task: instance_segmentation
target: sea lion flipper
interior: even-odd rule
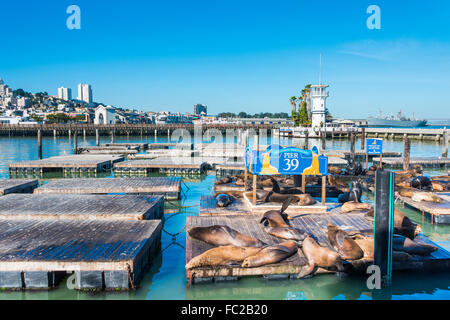
[[[312,274],[316,271],[317,268],[315,264],[313,263],[309,264],[308,264],[302,267],[301,271],[297,276],[298,280],[299,279],[303,278]]]
[[[290,197],[284,201],[282,205],[282,207],[280,211],[280,213],[283,213],[289,206],[292,200],[292,197]]]
[[[272,191],[276,193],[281,193],[281,190],[279,185],[277,181],[272,177],[270,177],[270,179],[272,183]]]

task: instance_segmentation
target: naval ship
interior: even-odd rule
[[[380,117],[367,117],[367,127],[421,127],[426,126],[428,120],[418,120],[414,118],[407,118],[402,115],[402,110],[395,116],[389,116],[383,117],[380,112]]]

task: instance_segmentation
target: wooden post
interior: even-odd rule
[[[78,153],[77,140],[77,131],[75,131],[74,134],[74,154],[77,154]]]
[[[442,156],[446,158],[448,157],[449,138],[449,134],[447,130],[445,129],[444,128],[443,135],[443,149]]]
[[[42,158],[42,136],[41,129],[38,129],[37,135],[38,145],[38,159],[41,160]]]
[[[375,201],[374,224],[374,264],[380,269],[381,275],[381,282],[382,286],[390,286],[392,281],[392,267],[393,261],[392,257],[393,247],[394,204],[394,188],[395,174],[389,171],[377,170],[375,178]]]
[[[365,148],[365,142],[366,138],[365,133],[365,128],[364,126],[361,130],[361,150],[364,150]]]
[[[309,149],[309,132],[308,129],[305,133],[305,142],[304,149],[307,150]]]
[[[368,161],[369,157],[367,153],[367,151],[365,157],[366,169],[368,169]]]
[[[253,174],[253,205],[256,205],[256,195],[257,179],[257,175],[255,174]],[[258,156],[259,154],[259,137],[260,136],[256,135],[254,137],[254,150],[255,148]]]
[[[301,176],[302,186],[301,184],[302,190],[303,191],[301,192],[306,193],[306,177],[303,173]]]
[[[350,144],[351,142],[350,149],[350,157],[353,162],[355,158],[355,134],[352,132],[350,135]]]
[[[382,167],[382,154],[380,154],[380,165],[379,165],[381,169]]]
[[[97,147],[100,146],[99,133],[99,129],[95,129],[96,135],[96,145]]]
[[[403,170],[408,170],[410,165],[410,141],[406,134],[404,137],[404,144],[403,163]]]
[[[322,176],[322,206],[325,206],[326,204],[326,190],[327,178],[324,174],[324,176]]]
[[[248,177],[248,173],[246,159],[246,152],[248,144],[248,138],[247,134],[245,134],[244,149],[244,167],[245,165],[244,172],[244,191],[247,191]]]
[[[324,152],[326,149],[326,132],[324,128],[323,131],[321,129],[321,147]]]
[[[111,144],[115,143],[114,142],[114,131],[111,131]]]

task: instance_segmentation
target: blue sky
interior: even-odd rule
[[[0,14],[2,41],[0,53],[0,75],[11,87],[56,94],[59,86],[71,87],[76,96],[76,85],[81,82],[92,84],[95,101],[118,106],[158,111],[163,110],[190,112],[194,103],[207,103],[210,112],[290,112],[289,97],[298,94],[305,84],[318,82],[319,54],[323,54],[323,81],[330,85],[328,107],[333,115],[354,118],[378,114],[379,108],[390,114],[401,109],[417,117],[436,118],[450,118],[448,96],[450,89],[450,2],[445,0],[415,1],[388,0],[302,1],[205,0],[175,1],[131,0],[123,1],[89,0],[28,1],[19,0],[2,3]],[[68,30],[66,26],[66,9],[71,3],[81,7],[81,30]],[[368,30],[366,8],[373,3],[381,8],[381,30]]]

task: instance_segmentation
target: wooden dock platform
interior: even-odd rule
[[[105,171],[111,169],[114,163],[120,162],[124,160],[124,156],[106,155],[71,155],[69,156],[56,156],[40,160],[24,161],[10,164],[9,166],[10,174],[14,174],[27,172],[42,173],[50,171],[77,172],[96,172],[94,173]]]
[[[419,202],[415,201],[410,198],[398,195],[397,196],[405,205],[422,212],[422,217],[423,221],[426,215],[430,220],[432,224],[450,224],[450,192],[445,193],[435,193],[445,201],[440,203],[426,202],[425,201]]]
[[[153,258],[160,250],[160,241],[162,226],[162,222],[158,220],[138,221],[126,221],[114,220],[110,221],[88,220],[79,221],[71,220],[0,220],[0,288],[11,289],[43,289],[55,287],[60,279],[65,276],[67,272],[76,272],[76,289],[125,289],[134,288],[139,282]]]
[[[175,148],[179,150],[181,149],[186,150],[192,150],[194,149],[194,145],[191,143],[182,143],[171,142],[167,143],[149,143],[148,145],[148,149],[164,149]]]
[[[34,190],[34,194],[123,194],[159,195],[163,195],[167,199],[179,199],[181,190],[181,178],[177,177],[138,177],[134,178],[95,178],[89,179],[57,179],[53,180],[39,188]]]
[[[111,147],[119,147],[134,148],[138,147],[138,150],[145,150],[147,149],[149,144],[147,143],[135,143],[132,142],[128,143],[107,143],[102,145],[102,146]]]
[[[45,194],[11,194],[0,198],[0,219],[18,220],[37,219],[105,220],[139,220],[164,219],[164,198],[160,196],[126,195],[81,195],[69,194],[65,195]]]
[[[446,167],[450,166],[450,158],[434,157],[412,157],[410,160],[410,165],[418,164],[424,167]],[[398,168],[403,167],[403,158],[384,158],[383,156],[382,160],[383,166],[389,168],[387,167]],[[377,158],[373,158],[373,162],[379,162],[380,160],[378,156]]]
[[[0,196],[1,196],[13,193],[32,193],[34,189],[38,187],[39,183],[39,181],[35,179],[31,180],[19,179],[0,179]]]
[[[125,173],[132,171],[135,172],[143,172],[147,173],[150,172],[169,173],[192,174],[201,174],[206,172],[208,164],[201,159],[187,157],[183,158],[177,157],[169,158],[171,157],[160,157],[152,160],[132,160],[120,163],[114,164],[114,172]]]
[[[244,162],[238,162],[228,161],[226,162],[221,164],[217,164],[215,168],[216,168],[216,175],[218,176],[222,176],[244,174],[245,170],[245,166]]]
[[[138,147],[129,147],[131,148],[123,147],[81,147],[77,149],[77,154],[96,155],[102,155],[104,154],[109,155],[133,155],[138,153]]]
[[[239,265],[209,268],[197,268],[190,270],[186,270],[186,279],[191,283],[197,283],[215,281],[231,281],[247,276],[259,276],[270,279],[280,279],[295,278],[307,261],[302,252],[298,253],[278,263],[254,268],[243,268]],[[291,226],[302,230],[314,236],[322,246],[329,247],[326,230],[326,226],[329,221],[347,231],[354,231],[369,232],[373,231],[373,225],[365,219],[363,214],[359,213],[343,214],[304,215],[293,218],[290,222]],[[272,245],[282,242],[281,239],[268,235],[259,222],[259,218],[255,216],[215,216],[211,217],[203,216],[189,216],[187,220],[187,229],[198,226],[226,225],[242,233],[259,239],[268,245]],[[439,250],[427,257],[413,256],[413,260],[406,262],[394,262],[394,270],[448,270],[450,266],[450,253],[438,245]],[[186,263],[194,257],[214,247],[213,246],[192,238],[187,234],[186,243]],[[436,245],[420,234],[415,240]],[[325,271],[319,269],[318,274]]]

